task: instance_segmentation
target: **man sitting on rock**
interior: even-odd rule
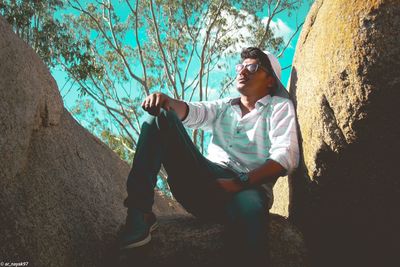
[[[238,98],[223,99],[211,101],[189,103],[171,98],[161,93],[150,94],[141,105],[151,116],[143,123],[137,145],[132,167],[127,182],[128,197],[124,203],[128,208],[125,228],[120,241],[122,248],[133,248],[145,245],[151,240],[151,231],[156,227],[156,219],[152,211],[157,175],[162,164],[167,172],[169,186],[175,198],[190,212],[196,216],[215,220],[226,224],[230,243],[235,248],[250,261],[258,262],[267,254],[265,233],[268,220],[268,211],[273,201],[272,188],[278,177],[288,174],[297,167],[299,158],[295,111],[286,91],[280,81],[281,68],[278,61],[272,54],[250,46],[241,52],[242,63],[236,65]],[[192,142],[184,127],[211,131],[212,136],[208,149],[208,157],[203,156]]]

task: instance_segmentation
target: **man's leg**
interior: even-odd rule
[[[251,264],[255,266],[266,266],[269,258],[267,228],[269,217],[268,206],[270,200],[268,198],[262,188],[250,188],[235,194],[226,207],[227,231],[227,242],[229,253],[235,257],[234,262],[239,263],[239,265],[244,266],[241,264]]]
[[[198,150],[192,142],[181,122],[174,111],[168,111],[162,110],[159,116],[149,116],[143,124],[137,145],[132,168],[129,174],[127,184],[128,197],[125,201],[125,205],[129,208],[124,230],[120,239],[120,248],[131,248],[146,245],[151,239],[150,231],[156,227],[155,215],[151,212],[154,201],[154,188],[156,184],[157,175],[163,163],[168,175],[168,181],[175,198],[190,212],[196,214],[207,214],[204,207],[208,207],[208,212],[211,212],[210,205],[204,202],[210,201],[212,196],[204,193],[213,178],[214,174],[218,176],[222,174],[214,171],[218,166],[207,160]]]
[[[143,123],[136,150],[132,168],[128,177],[127,185],[128,195],[125,206],[139,209],[144,212],[150,212],[154,201],[154,188],[156,184],[157,176],[162,163],[168,174],[168,180],[172,192],[177,200],[189,211],[196,215],[197,211],[203,207],[207,207],[206,200],[210,200],[209,195],[205,198],[205,192],[212,181],[216,178],[232,177],[234,173],[211,162],[202,155],[192,142],[184,127],[174,111],[168,111],[162,110],[159,116],[148,116],[147,120]]]

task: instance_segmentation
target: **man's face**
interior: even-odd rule
[[[269,89],[274,82],[274,78],[265,70],[260,66],[259,66],[256,72],[252,73],[245,67],[238,73],[236,78],[238,91],[243,95],[250,96],[263,96],[269,93]],[[253,59],[247,58],[241,63],[245,66],[251,64],[258,64],[258,59]]]

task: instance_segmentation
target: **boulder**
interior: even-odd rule
[[[400,131],[398,102],[400,97],[400,2],[396,0],[317,0],[312,7],[304,25],[296,50],[290,84],[290,92],[293,97],[297,111],[302,151],[302,164],[296,173],[290,177],[291,194],[289,217],[304,231],[305,237],[309,242],[315,266],[390,266],[398,247],[400,221],[398,214],[400,199],[400,181],[397,166],[397,155],[400,150]]]
[[[114,246],[117,232],[124,220],[126,211],[122,204],[126,194],[125,184],[130,167],[111,150],[77,123],[64,107],[56,84],[49,71],[32,49],[16,36],[4,19],[0,17],[0,184],[2,191],[0,198],[0,262],[28,262],[30,266],[99,266],[108,256],[110,246]],[[159,214],[179,213],[184,210],[158,193],[154,210]]]

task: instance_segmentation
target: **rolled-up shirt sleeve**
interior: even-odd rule
[[[285,100],[275,105],[272,112],[270,123],[270,129],[269,136],[271,141],[270,154],[269,158],[277,162],[286,169],[287,175],[292,173],[297,168],[299,161],[299,149],[297,133],[296,119],[295,110],[293,104],[290,100]]]
[[[213,123],[220,112],[222,106],[223,100],[217,100],[215,101],[189,102],[186,102],[188,106],[189,110],[186,118],[182,122],[185,127],[196,129],[211,130],[213,125]]]

